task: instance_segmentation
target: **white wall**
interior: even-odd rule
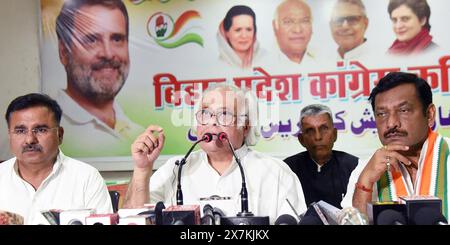
[[[40,78],[39,59],[38,25],[39,1],[35,0],[2,0],[0,11],[0,31],[1,35],[0,42],[0,110],[1,114],[0,125],[0,159],[7,160],[10,156],[7,139],[7,127],[4,115],[7,107],[11,100],[18,96],[26,93],[39,91],[39,82]]]

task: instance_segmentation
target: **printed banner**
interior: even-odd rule
[[[115,1],[105,1],[105,5],[77,6],[77,0],[67,0],[63,9],[64,0],[41,0],[42,31],[41,36],[42,91],[57,99],[64,112],[62,122],[65,132],[62,149],[67,155],[85,160],[93,164],[103,162],[101,170],[114,170],[116,162],[130,161],[130,143],[152,123],[164,128],[166,140],[161,159],[185,153],[196,138],[192,128],[195,117],[194,106],[205,89],[214,84],[227,83],[252,90],[258,99],[260,140],[255,149],[283,159],[304,150],[298,141],[300,109],[312,103],[325,104],[332,109],[339,136],[334,148],[365,158],[380,146],[372,109],[368,99],[371,90],[383,76],[392,71],[414,72],[428,81],[433,90],[433,100],[437,109],[435,130],[450,137],[449,69],[450,51],[450,36],[447,30],[449,1],[443,0],[416,1],[423,5],[411,6],[390,4],[389,0],[361,1],[312,0],[308,1],[254,0],[243,1],[229,0],[123,0],[124,8]]]

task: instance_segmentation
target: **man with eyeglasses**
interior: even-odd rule
[[[369,21],[366,15],[365,6],[361,0],[338,0],[333,7],[330,23],[330,27],[333,38],[338,46],[337,53],[337,60],[361,60],[366,61],[370,57],[373,50],[368,46],[368,42],[365,37],[365,33],[368,27]]]
[[[248,147],[257,144],[259,134],[257,105],[255,96],[250,91],[245,92],[232,85],[219,86],[211,88],[205,92],[200,100],[194,125],[198,139],[202,138],[205,133],[210,133],[214,136],[212,141],[199,143],[201,150],[193,152],[188,158],[181,175],[184,204],[201,204],[200,200],[216,195],[222,197],[230,197],[210,204],[220,208],[228,216],[234,216],[241,211],[240,200],[240,193],[242,185],[240,171],[227,142],[218,138],[219,133],[224,132],[227,136],[242,164],[247,183],[249,211],[258,216],[269,216],[272,225],[281,214],[288,214],[295,215],[294,208],[299,214],[306,210],[301,184],[295,175],[284,162],[253,150]],[[174,163],[182,157],[173,157],[152,175],[152,167],[164,145],[164,131],[158,126],[152,125],[132,144],[132,154],[135,164],[133,175],[127,195],[125,206],[132,207],[139,207],[148,202],[153,203],[163,201],[166,205],[176,205],[177,175],[178,166]],[[291,209],[289,202],[293,205]]]
[[[302,0],[285,0],[277,7],[274,18],[272,23],[274,32],[277,40],[278,45],[282,54],[279,54],[280,59],[286,63],[291,64],[293,63],[297,65],[300,64],[304,67],[314,67],[317,57],[307,48],[313,32],[312,27],[312,16],[310,7]]]
[[[112,206],[109,194],[103,179],[97,170],[89,165],[66,156],[58,149],[63,139],[64,131],[60,124],[62,112],[57,102],[46,95],[33,93],[18,97],[11,102],[7,109],[5,116],[8,127],[9,140],[11,150],[15,157],[0,164],[0,210],[16,213],[24,217],[26,224],[49,224],[40,211],[52,209],[67,210],[72,209],[93,208],[98,214],[112,213]]]

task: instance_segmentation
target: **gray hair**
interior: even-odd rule
[[[239,88],[233,84],[228,84],[221,83],[210,85],[203,93],[201,97],[197,102],[194,107],[194,112],[196,112],[200,109],[202,102],[203,98],[209,93],[213,91],[228,91],[236,95],[237,101],[237,115],[246,115],[246,119],[245,122],[241,123],[238,122],[238,128],[240,129],[244,127],[247,123],[249,127],[249,132],[244,141],[247,146],[252,146],[256,145],[258,141],[260,136],[259,131],[259,123],[258,119],[259,115],[258,106],[257,102],[256,97],[252,91],[248,90],[244,90]],[[198,124],[196,120],[194,120],[194,126],[192,130],[196,132],[196,127]]]
[[[301,110],[300,119],[300,126],[304,117],[311,116],[315,116],[323,114],[328,114],[332,123],[333,123],[333,118],[331,109],[327,106],[320,104],[312,104],[305,107]]]
[[[367,17],[366,13],[366,9],[365,6],[361,0],[337,0],[334,6],[334,9],[338,4],[342,3],[346,3],[355,5],[359,7],[362,11],[364,16]]]

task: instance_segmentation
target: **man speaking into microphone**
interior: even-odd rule
[[[295,211],[301,213],[307,210],[301,185],[297,177],[284,162],[248,148],[256,144],[259,136],[258,129],[258,112],[256,98],[250,91],[243,91],[232,85],[218,85],[205,91],[196,106],[194,127],[198,139],[203,139],[205,135],[213,135],[212,140],[206,140],[199,143],[201,149],[193,152],[186,159],[181,176],[184,205],[200,204],[200,200],[208,197],[215,196],[223,197],[224,202],[220,207],[226,216],[234,216],[241,211],[241,203],[240,196],[242,184],[242,176],[228,141],[235,150],[236,156],[240,161],[247,182],[248,196],[248,210],[258,216],[269,216],[271,225],[281,214],[288,214],[295,215],[287,200],[291,202]],[[132,156],[135,163],[133,175],[124,205],[128,207],[138,207],[148,202],[155,203],[161,200],[167,205],[177,205],[177,175],[179,166],[174,163],[182,157],[175,157],[169,160],[152,175],[153,162],[158,158],[164,144],[164,133],[162,128],[151,124],[145,132],[136,139],[131,148]],[[225,133],[227,140],[219,136]]]

